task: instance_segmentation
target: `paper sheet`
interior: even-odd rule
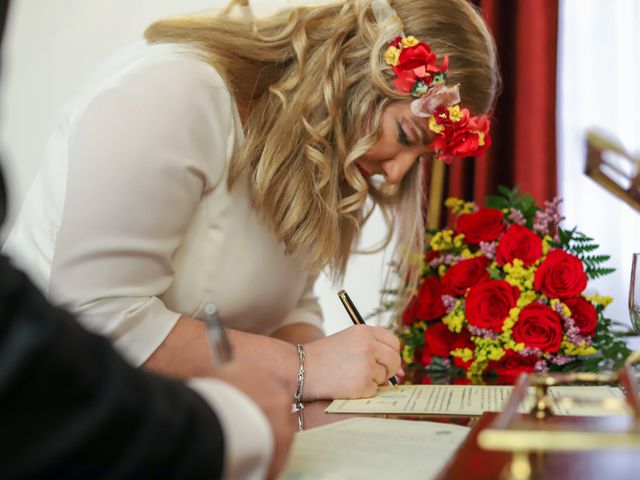
[[[509,386],[411,385],[403,385],[396,387],[381,387],[375,396],[367,399],[347,400],[334,400],[325,411],[331,413],[422,414],[447,415],[480,415],[486,411],[500,411],[511,393],[513,387]],[[617,387],[601,386],[559,386],[550,388],[550,395],[555,404],[553,408],[556,414],[564,415],[595,416],[602,415],[625,415],[630,413],[624,402],[624,394]],[[524,404],[523,411],[529,411],[531,402]]]
[[[367,418],[362,417],[342,421],[296,434],[288,462],[279,480],[368,479],[411,478],[427,479],[435,477],[469,432],[469,427],[433,422]]]

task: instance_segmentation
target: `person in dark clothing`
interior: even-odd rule
[[[258,367],[234,361],[215,370],[214,378],[192,379],[189,385],[133,368],[115,352],[108,340],[84,330],[69,313],[52,306],[24,274],[12,266],[8,257],[0,255],[0,479],[35,478],[110,478],[188,478],[255,477],[274,476],[283,466],[293,434],[290,399],[283,387]],[[7,211],[5,183],[0,170],[0,225],[4,220]],[[4,29],[8,2],[0,2],[0,39]],[[235,421],[239,413],[244,422]],[[234,411],[233,422],[228,416]]]

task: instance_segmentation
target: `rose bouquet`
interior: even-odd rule
[[[611,298],[585,294],[588,279],[611,273],[613,269],[602,266],[610,257],[594,253],[598,247],[591,238],[576,231],[560,229],[559,199],[545,203],[544,208],[538,207],[530,196],[500,187],[501,196],[489,196],[484,207],[457,199],[448,199],[445,203],[455,217],[455,227],[428,233],[420,286],[395,327],[403,347],[403,360],[406,367],[431,372],[464,373],[467,380],[478,382],[490,375],[497,375],[501,382],[511,383],[522,372],[597,370],[607,359],[612,367],[617,367],[629,353],[625,343],[612,332],[613,322],[603,314]]]

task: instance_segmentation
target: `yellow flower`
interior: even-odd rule
[[[513,262],[507,264],[503,267],[506,274],[505,280],[512,285],[518,287],[521,291],[528,290],[533,290],[534,279],[535,275],[535,266],[525,267],[521,259],[514,259]]]
[[[475,338],[476,348],[476,357],[477,361],[500,360],[504,356],[505,352],[503,348],[501,347],[499,339],[495,339]]]
[[[435,117],[431,116],[430,116],[428,121],[428,125],[430,130],[437,134],[441,133],[444,129],[444,126],[437,123]]]
[[[446,207],[452,209],[454,213],[458,213],[464,202],[462,199],[459,199],[454,197],[450,197],[446,199],[444,203]]]
[[[461,301],[457,300],[453,310],[446,315],[442,319],[443,323],[447,326],[449,330],[455,333],[460,333],[462,329],[465,318],[464,309],[460,308],[461,306]]]
[[[472,213],[476,208],[476,204],[473,202],[466,202],[463,207],[460,213],[464,214],[468,213]]]
[[[459,348],[451,351],[451,356],[460,358],[465,362],[467,362],[472,359],[473,355],[473,351],[468,348]]]
[[[477,381],[477,383],[482,384],[481,378],[483,373],[487,366],[488,361],[484,360],[480,360],[476,358],[476,360],[470,365],[466,375],[468,379]]]
[[[563,303],[560,300],[556,299],[551,299],[550,304],[551,308],[555,311],[557,311],[556,307],[559,303],[560,304],[562,308],[564,316],[569,317],[571,316],[571,312],[569,308]]]
[[[451,249],[453,245],[453,230],[449,229],[445,229],[436,233],[430,241],[430,246],[432,250],[437,251]]]
[[[521,292],[521,294],[517,302],[517,308],[521,309],[533,302],[538,298],[538,296],[535,291],[531,290],[526,290]]]
[[[562,342],[562,347],[564,348],[564,352],[568,355],[575,356],[588,356],[597,353],[597,350],[593,346],[587,347],[586,342],[582,341],[580,345],[576,345],[572,343],[565,339]]]
[[[459,122],[463,117],[462,113],[461,113],[459,105],[455,105],[453,106],[448,108],[449,113],[449,117],[452,122]]]
[[[476,257],[474,256],[478,256],[477,253],[475,254],[471,252],[468,248],[465,248],[461,253],[460,255],[464,258],[466,259]],[[481,253],[483,252],[479,251],[480,254],[483,254]]]
[[[470,213],[476,210],[477,206],[474,202],[465,202],[461,199],[453,197],[449,197],[444,201],[445,206],[451,210],[455,214],[463,214]]]
[[[507,341],[506,340],[504,347],[505,349],[509,349],[518,352],[522,351],[525,347],[524,343],[518,343],[514,341],[516,340],[511,339]]]
[[[427,325],[426,322],[422,321],[418,321],[413,324],[413,328],[417,331],[421,331],[423,334],[426,329],[427,329]]]
[[[545,235],[542,240],[542,245],[543,257],[547,255],[547,254],[551,249],[552,248],[551,243],[553,240],[550,236],[546,235]],[[540,261],[542,260],[541,258]]]
[[[420,43],[414,36],[407,36],[401,40],[401,43],[403,47],[411,47],[416,45]]]
[[[480,131],[477,131],[472,133],[476,133],[478,137],[478,145],[480,146],[484,146],[485,142],[485,133]]]
[[[585,299],[593,304],[597,304],[601,305],[605,307],[609,305],[613,300],[613,298],[608,296],[601,296],[597,294],[593,294],[595,295],[588,295],[584,297]]]
[[[447,270],[447,266],[443,264],[442,264],[438,266],[438,273],[439,277],[443,277],[445,274]]]
[[[505,352],[503,348],[499,347],[496,346],[496,347],[489,350],[487,356],[490,360],[492,360],[496,361],[501,359],[505,354]]]
[[[385,51],[384,55],[384,59],[387,64],[391,66],[394,66],[398,65],[399,61],[400,52],[401,52],[398,48],[391,46]]]
[[[404,363],[408,365],[412,364],[414,360],[413,349],[410,345],[405,345],[402,351],[402,356]]]
[[[464,234],[459,234],[453,239],[453,243],[455,247],[459,248],[462,246],[465,236]]]
[[[519,316],[521,309],[517,307],[514,307],[509,310],[509,315],[505,319],[503,323],[502,330],[503,333],[510,334],[512,329],[516,322]]]

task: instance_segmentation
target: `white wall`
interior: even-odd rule
[[[4,43],[1,99],[2,105],[2,118],[0,135],[11,206],[8,226],[14,218],[41,160],[48,137],[65,103],[69,101],[96,67],[115,51],[139,39],[145,27],[156,18],[226,5],[225,0],[13,0]],[[325,315],[327,333],[335,332],[350,324],[336,296],[336,290],[345,287],[364,315],[378,306],[384,263],[381,255],[370,256],[357,256],[351,263],[343,285],[333,287],[326,278],[321,278],[316,287]],[[382,236],[383,224],[378,215],[365,230],[364,236],[370,246]],[[285,4],[287,0],[253,0],[256,13],[265,13]],[[323,0],[306,0],[307,3],[317,3]]]
[[[558,109],[559,175],[560,191],[565,200],[562,210],[566,217],[565,226],[570,227],[577,225],[579,230],[595,238],[601,246],[601,251],[612,256],[610,264],[617,269],[615,273],[592,282],[589,287],[598,290],[600,294],[614,297],[614,303],[605,310],[613,320],[630,323],[627,305],[632,252],[640,252],[640,213],[613,196],[583,173],[586,152],[585,137],[587,130],[594,128],[619,141],[628,151],[640,156],[640,15],[640,3],[636,0],[564,0],[560,3]]]

